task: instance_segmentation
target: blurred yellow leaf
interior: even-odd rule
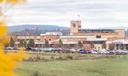
[[[0,43],[4,44],[4,45],[9,43],[9,37],[7,36],[5,36],[1,38]]]
[[[5,53],[4,50],[5,52],[4,47],[4,45],[9,42],[9,37],[7,36],[8,34],[8,29],[5,22],[1,20],[0,21],[0,76],[17,76],[14,71],[14,70],[16,67],[18,62],[22,61],[25,57],[26,56],[24,51],[12,52]],[[25,2],[25,0],[0,0],[0,3],[7,3],[14,4],[21,3]],[[2,16],[3,15],[2,10],[0,7],[0,16]]]
[[[5,23],[1,21],[0,22],[0,37],[3,37],[5,34],[6,36],[6,34],[8,31],[8,29]]]
[[[6,0],[0,0],[0,3],[4,2]]]
[[[0,3],[7,2],[5,3],[10,3],[14,4],[21,3],[25,2],[27,0],[0,0]]]
[[[26,1],[24,0],[6,0],[7,3],[17,4],[18,3],[22,3]]]

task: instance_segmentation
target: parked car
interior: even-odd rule
[[[122,53],[123,54],[128,54],[128,51],[127,50],[123,50]]]
[[[55,48],[51,51],[53,52],[57,52],[59,53],[64,50],[61,48]]]
[[[91,50],[92,55],[93,54],[97,54],[97,51],[95,50]]]
[[[80,52],[82,54],[91,54],[91,50],[88,50],[80,49],[79,53]]]
[[[71,47],[70,52],[73,53],[78,52],[80,50],[72,48]]]
[[[51,52],[56,49],[52,48],[42,48],[41,52],[42,51],[47,52]]]
[[[97,52],[100,54],[109,54],[110,52],[105,49],[102,49]]]
[[[33,49],[31,47],[27,47],[26,50],[27,51],[31,51]]]
[[[116,54],[116,51],[114,50],[110,51],[109,52],[110,55],[115,54]]]
[[[12,47],[5,47],[5,50],[8,51],[15,51],[20,49],[13,47]]]
[[[13,50],[13,47],[6,47],[5,50]]]
[[[37,52],[41,51],[41,48],[32,48],[31,51],[33,51]]]
[[[81,49],[78,51],[82,54],[87,54],[87,52],[85,50]]]
[[[124,50],[115,50],[115,54],[119,55],[122,54],[128,54],[128,51]]]

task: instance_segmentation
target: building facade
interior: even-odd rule
[[[65,36],[60,32],[48,32],[44,34],[42,34],[39,36],[17,36],[17,39],[15,40],[28,40],[33,39],[35,42],[36,47],[38,44],[40,47],[44,47],[42,46],[44,45],[46,40],[48,41],[50,45],[58,45],[60,40],[62,41],[64,48],[65,46],[68,47],[75,48],[79,48],[81,47],[77,47],[81,44],[83,45],[82,47],[87,50],[96,49],[96,50],[105,49],[109,49],[113,48],[111,47],[113,43],[113,41],[123,39],[125,38],[125,30],[123,29],[81,29],[82,25],[80,20],[75,20],[77,21],[71,21],[70,30],[70,31],[69,35]]]
[[[72,36],[86,36],[86,41],[85,39],[85,41],[81,40],[83,43],[86,49],[87,48],[92,47],[90,48],[98,50],[103,49],[110,49],[110,47],[112,43],[114,40],[123,39],[125,38],[125,30],[123,29],[82,29],[81,26],[81,21],[79,20],[77,21],[71,21],[70,34]],[[89,38],[87,38],[87,37],[88,36],[93,36]]]

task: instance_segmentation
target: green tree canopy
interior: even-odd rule
[[[45,47],[48,48],[49,46],[49,41],[45,39]]]
[[[11,37],[10,40],[9,46],[14,47],[15,43],[14,39]]]
[[[62,47],[63,45],[63,43],[61,39],[59,41],[59,47]]]
[[[28,43],[28,47],[34,47],[35,44],[33,39],[30,39]]]
[[[80,41],[78,41],[78,46],[82,48],[83,46],[82,42]]]

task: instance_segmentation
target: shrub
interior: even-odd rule
[[[30,76],[43,76],[37,71],[36,71]]]
[[[56,57],[56,60],[65,60],[67,59],[61,56],[60,55],[57,59]]]
[[[46,62],[50,61],[50,60],[44,57],[42,57],[40,61],[42,61]]]
[[[54,57],[52,55],[50,59],[53,60],[54,60]]]
[[[73,60],[73,56],[68,55],[67,58],[68,59],[69,59]]]

